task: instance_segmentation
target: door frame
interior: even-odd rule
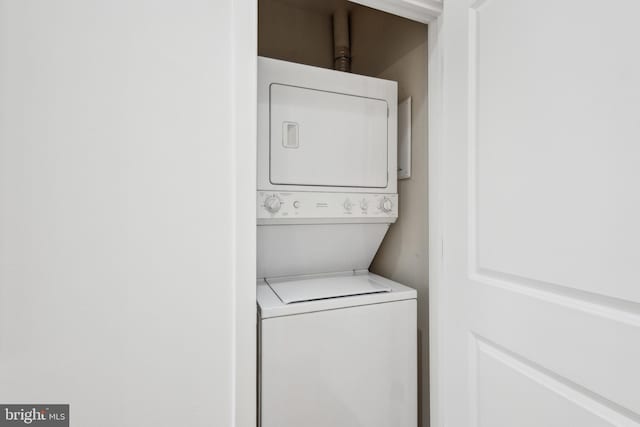
[[[444,249],[444,241],[442,220],[444,215],[443,210],[442,195],[444,187],[444,181],[442,173],[442,157],[444,140],[442,130],[444,126],[443,103],[444,90],[443,71],[443,55],[444,51],[441,33],[442,23],[442,16],[429,23],[428,30],[428,108],[428,227],[429,239],[428,254],[429,276],[429,371],[430,393],[430,426],[437,427],[443,425],[440,409],[444,395],[442,382],[439,375],[443,345],[441,310],[445,303],[441,289],[443,287],[442,272]]]
[[[256,336],[257,315],[256,298],[256,231],[255,227],[257,146],[257,0],[233,0],[231,10],[231,37],[232,57],[221,62],[230,67],[232,100],[232,139],[234,146],[233,174],[234,200],[230,203],[235,214],[233,255],[234,299],[233,336],[234,340],[232,350],[234,365],[232,374],[233,398],[232,418],[234,427],[255,427],[257,420],[257,359]],[[356,3],[422,23],[428,24],[428,125],[429,275],[429,327],[430,419],[432,427],[441,426],[439,409],[441,383],[437,375],[441,345],[438,307],[442,307],[440,271],[442,263],[441,207],[440,197],[442,186],[440,154],[442,150],[443,48],[440,33],[441,26],[442,0],[349,0]]]
[[[234,234],[232,253],[233,294],[234,302],[232,323],[233,335],[232,353],[233,369],[230,373],[232,380],[232,427],[256,427],[257,385],[257,352],[256,263],[256,157],[257,99],[257,0],[232,0],[231,5],[231,27],[230,36],[232,58],[219,58],[221,66],[229,67],[231,99],[233,158],[233,173],[230,185],[234,187],[234,200],[222,202],[234,211],[234,222],[230,225]],[[212,141],[214,145],[225,141]]]

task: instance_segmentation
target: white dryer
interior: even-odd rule
[[[261,427],[414,427],[417,423],[417,365],[416,292],[412,289],[369,272],[368,268],[390,225],[398,216],[396,142],[397,84],[394,82],[259,57],[258,105],[257,253],[259,325],[259,412]]]

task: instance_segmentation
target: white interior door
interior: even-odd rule
[[[481,1],[447,0],[437,33],[443,51],[442,84],[442,138],[432,142],[432,195],[432,296],[432,409],[434,426],[539,427],[640,426],[640,133],[640,3],[636,0],[562,0],[558,1],[496,0]]]

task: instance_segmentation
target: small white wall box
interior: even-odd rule
[[[406,179],[411,177],[411,142],[412,138],[411,129],[411,98],[410,96],[398,105],[398,172],[397,179]]]

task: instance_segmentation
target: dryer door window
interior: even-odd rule
[[[271,84],[270,89],[270,180],[272,184],[291,185],[383,188],[387,186],[388,142],[388,107],[385,100],[369,98],[305,88],[276,84]]]

